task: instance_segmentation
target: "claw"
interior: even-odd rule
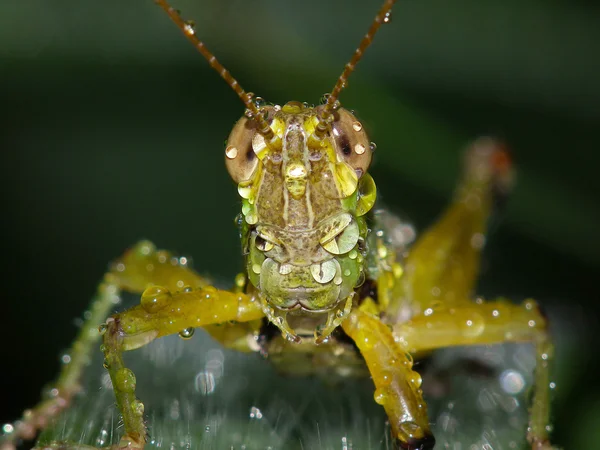
[[[412,438],[407,441],[409,442],[403,442],[398,439],[395,439],[395,448],[399,450],[433,450],[435,443],[435,437],[431,434],[427,434],[422,438]]]

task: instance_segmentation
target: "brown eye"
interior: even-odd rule
[[[367,170],[371,161],[372,152],[369,141],[362,124],[354,115],[344,108],[340,108],[336,113],[334,122],[332,124],[333,137],[335,141],[337,151],[341,158],[353,168],[354,168],[360,178]]]
[[[225,152],[227,169],[234,182],[238,183],[250,179],[258,164],[258,158],[255,153],[252,146],[253,138],[257,132],[257,126],[256,122],[243,116],[235,125],[227,141]]]

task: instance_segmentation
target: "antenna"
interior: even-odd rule
[[[177,10],[170,6],[167,0],[155,0],[158,5],[162,8],[187,38],[209,63],[210,67],[216,71],[234,91],[242,101],[251,114],[251,116],[258,124],[258,132],[264,137],[267,144],[272,143],[277,139],[269,125],[253,101],[253,95],[246,92],[238,82],[207,48],[203,42],[199,40],[195,33],[193,22],[189,21],[184,21]]]
[[[391,18],[391,10],[396,0],[385,0],[382,6],[375,17],[369,29],[361,41],[354,53],[351,59],[345,66],[344,70],[338,79],[321,112],[317,126],[315,130],[315,134],[319,139],[322,138],[327,130],[328,123],[337,104],[339,95],[346,85],[348,77],[354,70],[357,64],[361,59],[365,51],[371,44],[376,33],[382,25],[390,22]]]

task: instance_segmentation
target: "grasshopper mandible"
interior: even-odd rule
[[[493,140],[478,140],[468,154],[465,171],[453,201],[440,220],[404,254],[390,244],[381,214],[374,208],[377,188],[368,170],[374,148],[355,114],[340,106],[339,98],[348,78],[382,24],[388,22],[394,0],[386,0],[323,105],[312,107],[293,101],[281,106],[264,104],[262,100],[247,93],[197,37],[194,29],[164,0],[156,1],[245,104],[246,113],[232,129],[225,151],[225,163],[243,201],[239,221],[246,271],[236,278],[233,290],[216,289],[184,263],[142,241],[116,261],[102,282],[92,314],[70,352],[71,361],[62,372],[52,397],[31,410],[5,437],[5,445],[32,436],[72,400],[90,347],[102,336],[102,348],[125,429],[118,448],[143,448],[147,439],[144,404],[135,395],[136,377],[123,363],[122,353],[139,348],[170,333],[190,337],[195,327],[203,327],[226,347],[261,352],[279,363],[300,350],[316,356],[307,373],[327,374],[345,366],[347,375],[371,374],[375,388],[374,400],[386,410],[396,448],[429,449],[435,444],[422,394],[421,377],[413,368],[413,357],[446,346],[529,341],[536,343],[535,389],[527,434],[532,448],[549,448],[548,364],[552,349],[545,319],[531,299],[518,306],[504,300],[488,302],[473,301],[471,296],[486,224],[496,199],[510,189],[511,168],[507,153]],[[140,305],[106,318],[120,290],[141,293]],[[355,369],[362,360],[367,370]],[[100,333],[89,332],[100,325]]]

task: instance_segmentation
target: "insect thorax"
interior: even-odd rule
[[[367,231],[364,215],[375,202],[375,186],[371,177],[366,173],[371,157],[370,145],[362,126],[350,112],[341,108],[333,114],[328,132],[321,139],[314,136],[320,107],[307,107],[297,102],[290,102],[283,106],[267,106],[260,110],[274,134],[277,145],[269,145],[251,118],[243,117],[235,126],[229,138],[226,153],[227,167],[234,180],[239,183],[238,190],[243,200],[242,213],[242,243],[246,256],[248,277],[253,287],[259,292],[270,318],[283,317],[274,322],[283,326],[286,313],[291,310],[312,313],[321,313],[339,309],[336,313],[341,316],[346,304],[350,304],[356,287],[364,280],[365,243]]]

